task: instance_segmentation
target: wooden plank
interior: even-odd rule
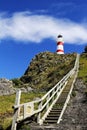
[[[17,126],[17,119],[19,114],[20,108],[19,107],[15,109],[14,107],[14,114],[12,124],[11,130],[16,130]],[[17,107],[20,103],[21,91],[22,90],[17,90],[16,94],[15,105],[17,105]]]

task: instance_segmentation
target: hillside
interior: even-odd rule
[[[0,96],[0,129],[3,127],[5,130],[11,123],[13,113],[12,106],[14,105],[15,97],[15,93],[14,95],[16,89],[20,88],[22,91],[21,103],[28,102],[36,99],[37,98],[41,98],[45,92],[49,90],[51,88],[67,73],[74,65],[75,60],[76,56],[76,54],[74,53],[72,54],[58,55],[55,53],[47,52],[44,52],[37,54],[32,60],[30,64],[28,66],[24,74],[24,75],[19,78],[15,79],[11,79],[13,80],[11,81],[5,79],[1,79],[0,87],[1,95],[3,96]],[[10,84],[11,86],[8,85]],[[25,92],[27,93],[22,93]],[[5,94],[7,93],[8,95]]]
[[[39,97],[39,98],[45,93],[42,93],[42,91],[46,92],[47,91],[61,79],[74,65],[76,54],[74,53],[72,54],[58,55],[54,53],[48,52],[44,52],[39,54],[34,57],[26,70],[24,74],[21,78],[15,79],[12,80],[14,84],[15,89],[18,88],[22,89],[24,92],[24,88],[26,88],[26,92],[28,91],[30,92],[28,93],[22,93],[21,102],[21,103],[30,101],[35,99]],[[77,81],[76,79],[75,87],[73,91],[71,100],[63,117],[63,120],[57,128],[57,130],[65,130],[69,129],[76,130],[86,130],[87,128],[87,84],[87,54],[85,53],[80,55],[80,66]],[[12,107],[14,103],[15,99],[15,95],[9,95],[9,96],[5,94],[5,96],[0,96],[0,129],[6,129],[11,124],[12,116],[13,112]],[[5,79],[1,79],[0,86],[1,84],[0,90],[4,92],[5,87],[7,86],[12,85],[9,87],[7,87],[7,90],[5,90],[5,93],[9,93],[9,89],[13,89],[12,82],[9,81]],[[21,130],[26,129],[26,130],[30,128],[30,123],[29,126],[27,125],[27,129],[25,128],[26,126],[22,126]],[[44,130],[43,126],[42,129]],[[10,92],[13,93],[13,91]],[[31,91],[32,91],[31,94],[30,91]],[[30,90],[27,89],[32,89]]]
[[[72,54],[58,55],[55,53],[48,52],[44,52],[42,53],[41,53],[35,56],[32,60],[30,64],[26,70],[23,76],[19,79],[18,78],[18,83],[16,87],[21,87],[19,88],[23,87],[27,88],[28,87],[32,88],[35,91],[39,91],[37,90],[43,91],[47,91],[55,85],[65,74],[69,72],[69,71],[74,65],[75,60],[76,56],[76,54],[74,53]]]
[[[44,126],[38,126],[38,128],[36,124],[31,124],[30,124],[22,126],[22,128],[20,130],[28,129],[33,130],[40,130],[38,129],[43,130],[50,129],[55,130],[53,129],[58,130],[69,130],[67,129],[72,130],[70,129],[75,130],[87,130],[87,54],[85,53],[84,53],[80,55],[80,64],[78,76],[77,81],[76,79],[74,90],[73,90],[71,99],[67,108],[64,114],[62,119],[63,119],[59,125],[57,126],[49,126],[49,128],[47,128]],[[24,76],[27,77],[30,72],[30,68],[32,67],[28,67],[28,68],[25,73]],[[67,56],[64,55],[60,55],[62,56],[57,56],[60,57],[64,58]],[[35,61],[36,58],[35,57],[32,61]],[[72,54],[68,55],[67,53],[67,55],[71,57]],[[32,65],[33,62],[31,62],[30,66],[31,65]],[[63,60],[66,61],[65,59]],[[35,126],[36,125],[36,128]]]
[[[71,99],[63,116],[62,120],[60,124],[56,126],[49,126],[49,128],[45,126],[38,126],[35,124],[30,124],[22,126],[23,127],[19,130],[27,129],[26,130],[28,129],[33,130],[49,130],[47,129],[55,130],[53,129],[58,130],[69,130],[67,129],[72,130],[70,129],[75,130],[87,130],[87,54],[85,53],[84,53],[80,55],[80,64],[79,71],[77,79],[75,83],[75,86],[73,90]],[[26,72],[25,75],[27,72],[26,70]]]
[[[63,116],[62,120],[59,125],[55,126],[49,126],[49,128],[48,128],[44,126],[43,126],[39,127],[41,126],[36,127],[36,126],[31,124],[29,127],[31,127],[31,130],[49,130],[47,129],[56,130],[87,130],[87,53],[84,53],[80,55],[80,59],[79,70],[78,76],[76,81],[75,84],[72,94],[71,99]]]

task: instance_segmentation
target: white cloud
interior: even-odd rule
[[[72,22],[72,21],[64,19],[60,19],[45,15],[39,15],[31,14],[33,13],[27,11],[27,12],[14,13],[12,16],[8,17],[0,15],[0,40],[9,38],[20,41],[26,42],[33,42],[38,43],[42,41],[44,39],[49,38],[56,39],[56,38],[58,34],[62,34],[64,37],[64,41],[67,43],[79,44],[83,44],[87,42],[87,28],[86,24]]]

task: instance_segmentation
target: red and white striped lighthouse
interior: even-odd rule
[[[57,52],[56,50],[57,54],[64,54],[64,49],[63,45],[64,43],[62,35],[58,35],[57,40]]]

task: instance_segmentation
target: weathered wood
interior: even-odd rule
[[[41,112],[39,112],[37,118],[37,123],[39,123],[41,116]],[[42,107],[42,100],[39,104],[38,109],[41,109]]]
[[[46,110],[48,110],[49,106],[49,101],[46,107]],[[49,100],[50,96],[49,94],[47,97],[47,102]]]
[[[28,104],[24,104],[24,106],[23,117],[24,119],[28,116],[26,115],[32,115],[34,112],[34,103],[32,102]]]
[[[16,130],[17,126],[17,119],[19,114],[20,108],[19,107],[15,109],[14,107],[14,114],[12,124],[11,130]],[[21,91],[22,90],[17,90],[16,95],[15,104],[17,107],[20,103]]]

